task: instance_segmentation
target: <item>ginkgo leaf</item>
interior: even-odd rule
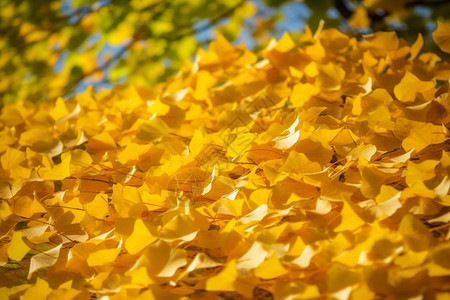
[[[52,169],[47,171],[42,174],[42,178],[48,180],[61,180],[65,178],[70,176],[70,169],[71,157],[69,153],[64,153],[62,156],[62,160],[60,164],[55,165]]]
[[[119,254],[121,250],[120,248],[115,248],[117,249],[103,249],[96,251],[90,253],[87,258],[86,261],[89,266],[100,266],[110,264],[114,262]]]
[[[433,33],[433,39],[437,45],[438,45],[441,50],[447,53],[450,53],[450,25],[447,24],[439,21],[437,23],[437,28]]]
[[[269,279],[278,277],[282,276],[288,272],[283,266],[280,262],[277,256],[276,252],[274,252],[269,258],[261,263],[254,271],[255,275],[263,279]]]
[[[88,153],[84,151],[79,149],[76,149],[70,152],[70,173],[73,174],[79,173],[84,171],[88,169],[93,161],[91,157]]]
[[[365,221],[361,219],[361,218],[355,211],[354,205],[348,203],[350,202],[344,200],[343,204],[343,208],[341,214],[341,218],[342,216],[341,222],[338,227],[335,228],[335,231],[338,232],[348,230],[352,231],[360,227],[365,224]]]
[[[125,148],[125,149],[120,152],[117,157],[120,163],[125,164],[126,164],[130,162],[136,162],[139,158],[142,155],[147,152],[148,152],[149,148],[150,148],[149,145],[141,145],[133,143],[128,143]]]
[[[154,118],[154,119],[146,121],[142,123],[136,136],[140,139],[146,141],[153,141],[159,138],[168,134],[169,130],[165,122],[158,118]]]
[[[240,269],[251,269],[255,268],[263,262],[269,253],[265,250],[264,246],[261,242],[257,241],[255,241],[252,245],[240,258],[236,263],[237,267]]]
[[[319,87],[323,89],[332,91],[335,90],[339,90],[345,77],[345,71],[339,66],[335,64],[329,63],[325,65],[320,65],[318,68],[318,79],[317,77]]]
[[[116,148],[116,144],[114,140],[109,133],[105,132],[96,135],[90,138],[88,142],[87,147],[93,151],[105,151],[110,150]]]
[[[147,246],[157,239],[149,230],[145,224],[141,219],[137,219],[134,224],[134,228],[131,235],[125,240],[125,247],[129,253],[134,254],[139,252]]]
[[[176,248],[172,248],[167,243],[160,241],[152,244],[143,252],[142,260],[138,262],[137,267],[142,266],[146,267],[150,275],[161,277],[171,277],[177,272],[178,268],[185,266],[187,263],[186,254],[183,250]]]
[[[83,40],[101,24],[111,29],[104,39],[124,43],[128,61],[148,56],[148,61],[133,72],[133,64],[113,64],[114,53],[103,53],[97,62],[93,47],[75,44],[70,33],[47,32],[36,23],[25,20],[16,27],[21,40],[37,42],[33,54],[22,53],[30,65],[46,53],[39,50],[56,48],[47,66],[55,65],[61,51],[68,48],[72,54],[62,59],[65,66],[56,79],[51,76],[45,90],[27,73],[18,80],[13,76],[2,76],[0,91],[6,98],[0,114],[0,261],[0,298],[84,299],[93,296],[115,299],[247,298],[302,299],[350,299],[443,297],[445,276],[450,275],[448,262],[450,166],[449,145],[450,99],[448,92],[450,65],[441,52],[421,52],[428,40],[420,34],[412,45],[394,32],[376,32],[360,39],[326,26],[322,20],[314,33],[307,25],[304,34],[284,34],[280,40],[272,39],[255,52],[226,40],[256,7],[252,3],[238,3],[215,41],[207,48],[199,48],[195,60],[189,60],[196,44],[193,36],[173,34],[180,24],[170,21],[172,4],[149,1],[130,1],[130,8],[139,8],[141,14],[110,18],[116,6],[95,7],[79,20]],[[92,86],[77,95],[67,94],[69,77],[89,76],[88,81],[99,79],[116,79],[125,74],[130,82],[96,92]],[[387,3],[364,1],[355,7],[349,22],[365,28],[369,15]],[[227,11],[232,2],[223,1],[194,17],[194,21],[218,10]],[[446,27],[440,22],[433,38],[445,52]],[[159,15],[149,27],[158,39],[146,39],[140,21]],[[8,50],[0,58],[10,72],[20,61]],[[9,22],[17,7],[12,0],[1,9],[1,18]],[[159,60],[178,51],[186,60],[184,64]],[[165,67],[179,72],[166,80]],[[12,97],[8,90],[21,86],[20,93]],[[112,70],[100,70],[102,61],[112,65]],[[176,11],[189,15],[189,4]],[[255,20],[270,28],[272,20]],[[254,36],[261,42],[266,38],[263,31]],[[42,96],[48,99],[36,104],[29,102]],[[400,15],[385,8],[394,19]],[[74,56],[70,48],[83,50]],[[389,7],[402,7],[391,0]],[[29,263],[28,280],[23,276]],[[28,5],[20,8],[26,14]]]
[[[306,245],[303,250],[300,256],[289,262],[301,268],[306,268],[310,265],[311,261],[311,260],[316,253],[314,249],[310,246],[312,245]]]
[[[207,268],[211,268],[216,267],[221,265],[221,264],[215,261],[203,253],[198,253],[192,261],[186,270],[187,272],[191,272],[198,269]]]
[[[161,234],[161,238],[166,240],[170,240],[181,239],[185,241],[190,241],[194,239],[199,229],[195,224],[192,219],[188,216],[183,214],[178,214],[166,224],[163,227]]]
[[[14,260],[17,261],[21,261],[24,256],[29,252],[31,248],[24,242],[23,238],[26,236],[25,233],[18,231],[14,232],[14,233],[7,251],[9,257]]]
[[[60,251],[62,244],[59,245],[51,249],[41,253],[34,255],[31,259],[28,278],[30,278],[33,273],[37,270],[42,268],[46,268],[54,265],[59,257]]]
[[[60,120],[61,119],[69,114],[69,112],[66,106],[63,98],[59,97],[56,101],[54,108],[51,111],[50,109],[49,115],[56,121]]]
[[[431,123],[426,123],[421,126],[415,127],[411,129],[409,136],[404,139],[402,143],[403,148],[407,151],[413,149],[418,152],[430,145],[445,141],[445,136],[443,132],[437,131],[435,127]]]
[[[414,251],[422,251],[428,248],[432,240],[432,235],[426,226],[415,217],[410,214],[406,214],[402,219],[399,225],[399,233],[404,236],[406,245]]]
[[[108,199],[107,195],[101,193],[96,195],[92,201],[88,203],[85,207],[88,214],[99,219],[103,219],[106,215],[108,212]]]
[[[434,93],[434,83],[419,80],[415,75],[409,72],[406,72],[400,83],[395,86],[394,91],[395,95],[400,101],[405,102],[414,102],[416,98],[416,93],[421,93],[427,101]]]
[[[19,177],[23,178],[27,178],[30,176],[31,170],[25,167],[23,164],[26,158],[25,153],[21,151],[14,148],[9,147],[6,151],[1,157],[1,162],[3,170],[9,170],[10,176],[14,178]]]
[[[49,286],[48,282],[38,277],[35,284],[26,290],[22,297],[22,299],[30,300],[35,299],[47,299],[47,296],[54,290],[49,287]]]
[[[224,268],[217,274],[207,279],[206,284],[206,290],[211,291],[235,291],[235,281],[237,280],[238,274],[236,268],[236,261],[232,260],[226,264]]]
[[[19,178],[10,178],[2,177],[4,178],[0,178],[0,198],[6,199],[10,199],[21,189],[23,182],[24,181]]]

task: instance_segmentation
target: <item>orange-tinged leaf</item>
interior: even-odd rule
[[[358,5],[360,6],[356,6],[354,11],[349,20],[349,24],[353,27],[358,28],[365,28],[370,26],[370,20],[366,9],[364,6]]]
[[[424,41],[421,33],[419,33],[417,38],[413,45],[411,47],[410,53],[411,55],[409,59],[409,60],[413,60],[416,58],[424,44]]]
[[[447,53],[450,53],[450,26],[449,24],[438,21],[437,24],[437,28],[433,33],[433,38],[435,42],[439,47],[441,50]]]
[[[399,44],[399,40],[395,32],[378,32],[364,37],[374,55],[379,56],[383,56],[387,54],[387,52],[398,49]]]
[[[102,133],[96,135],[90,138],[88,143],[87,146],[91,151],[106,151],[111,150],[116,148],[116,144],[114,140],[111,136],[111,135],[106,132],[102,132]]]
[[[435,171],[435,167],[438,165],[439,161],[435,160],[429,160],[418,163],[415,163],[411,161],[408,161],[408,165],[406,177],[406,183],[410,186],[414,185],[417,182],[422,182],[432,178],[436,175]]]
[[[396,85],[394,89],[394,93],[398,100],[405,102],[415,102],[417,93],[419,93],[428,101],[433,96],[435,91],[434,88],[434,83],[429,81],[422,81],[418,79],[415,75],[407,71],[404,76],[401,80],[400,83]]]

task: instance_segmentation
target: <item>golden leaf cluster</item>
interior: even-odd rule
[[[0,298],[45,299],[358,299],[448,299],[450,295],[450,168],[449,141],[450,107],[449,84],[450,64],[434,53],[421,53],[422,36],[411,46],[391,32],[378,32],[359,41],[334,29],[307,31],[294,41],[288,33],[257,54],[241,46],[232,46],[222,35],[205,50],[200,49],[194,62],[187,62],[177,76],[151,88],[120,86],[94,94],[91,88],[66,101],[61,98],[36,105],[26,102],[4,105],[0,117]],[[449,33],[440,23],[435,40],[446,52]]]

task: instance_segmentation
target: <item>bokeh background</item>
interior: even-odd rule
[[[61,97],[68,98],[90,86],[97,90],[104,88],[108,89],[117,84],[132,83],[138,86],[154,85],[177,73],[186,60],[194,61],[196,51],[207,46],[218,34],[222,34],[235,45],[243,43],[250,49],[256,51],[264,48],[272,38],[280,38],[286,30],[294,37],[309,28],[314,32],[324,19],[323,28],[334,27],[360,39],[374,31],[396,31],[399,36],[411,43],[421,34],[425,43],[424,51],[433,51],[445,56],[433,43],[431,36],[437,21],[446,21],[450,15],[450,0],[308,0],[302,1],[268,0],[101,0],[97,1],[87,0],[0,0],[0,107],[5,103],[26,100],[34,102]]]

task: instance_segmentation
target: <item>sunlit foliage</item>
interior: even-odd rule
[[[91,88],[65,101],[61,98],[36,105],[25,101],[5,105],[0,116],[0,198],[0,298],[21,296],[25,299],[175,299],[181,298],[204,299],[314,299],[324,297],[335,299],[417,298],[422,295],[435,299],[450,298],[450,195],[449,126],[450,122],[449,63],[433,53],[421,51],[423,40],[420,34],[412,45],[399,38],[394,32],[380,32],[359,41],[334,29],[318,30],[314,33],[307,27],[306,32],[294,40],[288,33],[258,53],[251,52],[242,45],[234,47],[222,35],[205,50],[199,49],[194,62],[186,61],[177,76],[152,87],[127,85],[94,93]],[[442,51],[447,52],[450,33],[446,24],[440,22],[433,38]]]
[[[14,1],[0,0],[0,104],[22,100],[36,102],[46,99],[53,100],[60,96],[67,97],[83,90],[91,83],[97,89],[119,83],[128,82],[141,86],[148,86],[164,81],[179,70],[184,60],[192,58],[197,48],[213,37],[216,30],[230,39],[245,38],[247,43],[258,49],[265,47],[272,36],[280,37],[285,30],[298,34],[306,24],[315,29],[323,18],[326,28],[338,28],[346,33],[360,37],[360,33],[395,30],[401,37],[412,43],[419,32],[423,34],[425,46],[432,45],[430,34],[437,21],[444,21],[444,17],[450,15],[450,6],[446,0],[399,1],[385,0],[323,0],[290,1],[256,0],[252,1],[240,0],[132,0],[20,0]],[[295,26],[287,22],[297,21]],[[291,16],[285,15],[292,10]]]

